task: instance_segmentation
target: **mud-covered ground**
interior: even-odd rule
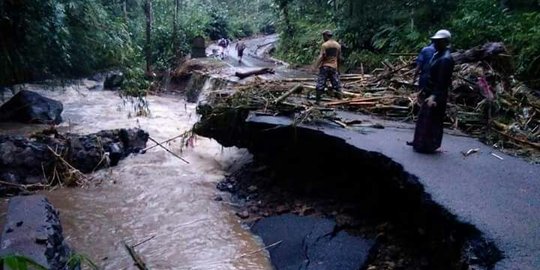
[[[275,172],[266,166],[253,162],[233,172],[217,185],[218,189],[232,194],[230,203],[237,208],[237,215],[243,219],[248,226],[261,218],[288,213],[292,213],[302,216],[313,216],[334,219],[340,228],[351,234],[376,239],[376,244],[370,255],[366,269],[372,270],[377,269],[467,269],[465,265],[458,262],[452,265],[441,266],[433,264],[433,259],[428,258],[429,253],[422,249],[429,244],[423,243],[418,243],[420,237],[415,239],[415,233],[420,236],[424,233],[421,228],[416,232],[404,231],[398,226],[380,220],[376,217],[370,217],[370,213],[362,212],[363,207],[353,202],[347,202],[318,195],[310,194],[309,190],[295,190],[282,183],[287,182],[276,178]],[[228,200],[229,196],[218,195],[215,200]],[[450,236],[444,241],[454,241]]]

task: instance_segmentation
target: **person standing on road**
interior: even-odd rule
[[[316,85],[316,104],[319,104],[321,99],[322,94],[326,86],[327,81],[330,80],[332,87],[335,92],[337,99],[342,97],[340,80],[338,71],[340,62],[341,50],[340,44],[333,39],[332,40],[333,34],[330,30],[325,30],[322,34],[324,42],[321,47],[321,51],[314,67],[319,69],[318,79]]]
[[[406,143],[414,147],[415,151],[423,153],[434,153],[441,146],[443,134],[443,125],[447,103],[448,90],[451,86],[451,80],[454,67],[454,62],[449,48],[451,33],[446,30],[439,30],[435,35],[431,37],[436,51],[429,64],[429,76],[427,84],[420,98],[422,99],[421,107],[416,125],[413,142]]]
[[[433,43],[432,43],[422,49],[417,57],[416,62],[416,70],[414,75],[413,84],[418,77],[418,87],[421,93],[425,89],[428,83],[429,77],[430,62],[432,58],[436,51]]]
[[[220,38],[218,42],[218,46],[221,47],[221,54],[220,52],[221,59],[224,59],[225,55],[225,51],[228,46],[228,44],[227,39],[223,38]]]
[[[239,60],[237,61],[240,63],[242,63],[243,53],[244,55],[244,50],[246,49],[246,45],[245,44],[242,40],[243,39],[239,39],[235,47],[237,51]]]

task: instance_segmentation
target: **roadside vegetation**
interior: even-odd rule
[[[248,1],[214,0],[197,1],[193,0],[18,0],[0,2],[0,66],[0,86],[7,86],[23,82],[57,78],[69,78],[85,76],[102,70],[115,69],[123,70],[126,76],[123,87],[135,93],[140,89],[147,89],[150,83],[144,78],[174,67],[180,59],[189,53],[191,40],[200,34],[208,40],[214,40],[222,37],[235,38],[250,36],[259,33],[273,33],[275,28],[274,11],[271,0]]]
[[[0,263],[3,267],[7,267],[11,270],[26,270],[30,269],[37,270],[47,270],[47,267],[41,265],[30,258],[25,256],[13,255],[6,255],[0,257]],[[68,260],[67,265],[67,269],[80,269],[81,266],[86,267],[85,269],[97,270],[100,269],[94,262],[84,255],[75,253]]]
[[[285,60],[294,64],[303,65],[311,64],[317,54],[321,40],[320,33],[323,29],[334,29],[336,38],[346,45],[344,51],[347,69],[357,68],[362,64],[368,71],[381,65],[381,60],[393,58],[391,53],[415,53],[429,42],[428,38],[438,29],[447,28],[453,33],[453,48],[458,49],[467,49],[488,42],[503,41],[514,56],[516,71],[521,79],[531,84],[539,85],[540,69],[540,2],[533,0],[444,0],[440,1],[426,0],[391,1],[365,0],[361,1],[347,0],[322,1],[318,0],[275,0],[280,12],[279,32],[287,37],[282,39],[277,51],[279,56]]]
[[[175,67],[182,58],[189,53],[191,40],[198,35],[214,40],[224,37],[233,39],[278,31],[282,36],[277,52],[278,57],[293,64],[302,65],[311,64],[318,51],[321,29],[335,29],[336,37],[345,45],[344,54],[348,71],[362,66],[366,72],[380,66],[381,60],[393,58],[392,53],[415,53],[428,42],[428,37],[438,29],[447,27],[454,34],[453,45],[455,49],[465,49],[491,41],[503,41],[513,55],[516,73],[521,80],[534,87],[540,85],[540,6],[537,0],[410,0],[406,1],[344,0],[259,0],[255,1],[185,0],[13,0],[0,2],[0,66],[0,86],[7,86],[23,82],[55,78],[68,78],[85,76],[102,70],[121,69],[126,75],[123,88],[135,93],[140,89],[148,89],[151,77]]]

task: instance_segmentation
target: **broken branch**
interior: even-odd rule
[[[273,103],[276,104],[281,102],[294,93],[302,91],[303,87],[301,84],[297,84],[292,88],[290,90],[283,94],[275,100],[274,101]]]
[[[169,153],[173,155],[174,156],[187,164],[191,164],[188,161],[176,154],[167,148],[151,137],[149,137],[149,141],[150,140],[155,143],[160,147],[165,150]]]
[[[125,242],[123,243],[130,256],[139,270],[148,270],[144,261],[138,254],[135,250],[133,246],[130,246]]]

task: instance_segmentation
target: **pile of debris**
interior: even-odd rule
[[[447,117],[445,123],[448,128],[458,129],[473,136],[481,138],[502,149],[512,149],[515,153],[536,158],[540,156],[540,93],[515,80],[510,57],[501,43],[490,43],[453,54],[456,63],[452,89],[449,94]],[[293,114],[301,121],[308,121],[322,117],[340,123],[331,113],[332,109],[347,110],[376,115],[387,119],[401,121],[414,121],[419,106],[416,98],[418,90],[413,80],[415,71],[414,57],[401,57],[395,63],[383,62],[384,68],[374,70],[372,74],[342,74],[345,100],[323,99],[323,106],[314,106],[309,99],[314,95],[315,85],[315,78],[298,78],[275,81],[264,81],[256,80],[251,83],[238,86],[234,94],[216,93],[213,104],[221,104],[225,107],[243,108],[268,114]],[[303,92],[301,96],[291,94]]]
[[[458,129],[477,137],[483,138],[499,147],[517,149],[519,154],[532,155],[538,155],[540,148],[540,93],[515,80],[510,57],[501,43],[489,43],[463,52],[457,52],[453,54],[456,64],[454,72],[452,89],[449,93],[449,99],[446,122],[447,127]],[[398,120],[413,120],[418,107],[416,96],[417,88],[413,83],[414,69],[413,59],[402,59],[398,65],[393,65],[387,62],[383,63],[385,68],[377,71],[371,76],[365,76],[360,80],[347,84],[347,90],[354,93],[357,97],[345,101],[326,103],[330,106],[340,106],[349,109],[382,116]]]

